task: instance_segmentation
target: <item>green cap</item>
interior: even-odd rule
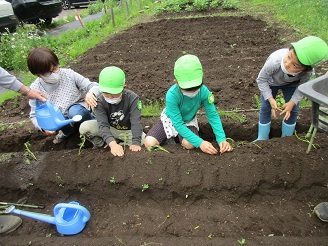
[[[318,63],[327,59],[328,59],[328,45],[321,39],[317,37],[313,36],[309,36],[304,38],[297,42],[291,43],[292,47],[293,46],[298,59],[303,65],[311,66],[313,67],[317,65]]]
[[[115,66],[110,66],[105,68],[100,72],[99,79],[99,88],[101,92],[112,94],[118,94],[122,92],[124,87],[125,81],[125,74],[122,69],[119,68]]]
[[[198,86],[202,84],[203,72],[202,66],[199,60],[196,56],[192,55],[185,55],[181,57],[175,62],[174,71],[174,75],[177,81],[179,86],[183,89],[186,89]]]

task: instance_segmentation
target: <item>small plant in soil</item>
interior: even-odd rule
[[[56,177],[59,182],[58,187],[64,187],[63,183],[62,185],[63,182],[62,177],[61,179],[61,175],[60,177],[58,173],[56,173]]]
[[[142,187],[142,192],[143,192],[149,188],[149,184],[143,184]]]
[[[124,244],[122,239],[117,237],[117,236],[114,237],[118,240],[119,244]]]
[[[169,153],[170,153],[170,152],[166,150],[166,149],[159,145],[156,145],[146,148],[147,152],[148,151],[156,150],[154,151],[159,150]]]
[[[34,160],[38,160],[37,159],[35,155],[30,149],[30,144],[31,143],[27,142],[25,143],[24,144],[26,149],[25,150],[24,155],[26,158],[27,165],[28,164],[30,164],[29,156],[30,158],[31,156]]]
[[[245,245],[246,243],[246,241],[243,237],[241,240],[237,240],[238,244],[241,245]]]
[[[116,184],[117,181],[116,180],[114,176],[110,178],[109,182],[112,184]]]
[[[260,106],[261,104],[259,96],[256,94],[254,94],[255,107],[256,109],[260,109]]]
[[[83,149],[86,139],[86,137],[84,135],[80,135],[81,143],[78,144],[79,148],[78,155],[80,155],[82,153]]]
[[[285,103],[285,101],[282,94],[281,93],[277,94],[276,99],[276,100],[278,108],[281,108]]]
[[[310,144],[310,142],[307,138],[306,140],[306,137],[303,138],[298,135],[295,129],[295,137],[299,140],[306,143]],[[312,147],[315,149],[317,149],[317,145],[316,145],[312,143]]]

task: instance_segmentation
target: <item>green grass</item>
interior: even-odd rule
[[[308,35],[315,35],[319,37],[328,42],[328,33],[327,29],[328,21],[328,0],[274,0],[276,1],[268,0],[239,0],[243,6],[246,11],[250,11],[253,13],[261,13],[266,15],[270,18],[273,17],[273,20],[281,23],[292,30],[296,30],[300,37]]]
[[[141,111],[141,115],[144,117],[159,116],[161,115],[161,113],[165,107],[164,102],[160,102],[156,101],[154,102],[148,102],[145,106],[144,104]]]

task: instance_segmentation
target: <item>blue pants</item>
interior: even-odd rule
[[[82,116],[82,120],[78,123],[81,123],[87,120],[90,120],[95,118],[91,113],[91,111],[87,109],[83,106],[80,104],[74,104],[68,108],[68,117],[66,117],[64,118],[70,119],[74,117],[76,115],[80,115]],[[75,127],[71,124],[69,124],[62,127],[61,130],[62,131],[64,135],[68,136],[73,133],[74,129],[72,128]]]
[[[273,99],[274,97],[275,99],[279,89],[281,89],[283,93],[284,99],[286,103],[289,102],[293,94],[298,86],[298,84],[288,84],[290,85],[278,86],[270,86],[272,93]],[[264,98],[262,94],[261,95],[260,120],[259,118],[259,120],[261,124],[266,124],[270,122],[271,120],[271,106],[268,100],[264,100]],[[290,125],[295,124],[298,116],[299,107],[299,103],[293,107],[289,120],[285,120],[285,123]]]

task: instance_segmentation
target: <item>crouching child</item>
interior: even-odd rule
[[[93,143],[94,147],[109,147],[112,154],[119,157],[124,155],[124,150],[123,146],[128,145],[130,150],[135,152],[140,151],[145,137],[142,126],[140,122],[141,114],[141,109],[138,95],[131,91],[132,90],[125,89],[125,73],[119,67],[111,66],[103,69],[99,76],[99,86],[100,94],[97,99],[97,106],[93,109],[97,119],[83,122],[80,127],[80,134]]]

